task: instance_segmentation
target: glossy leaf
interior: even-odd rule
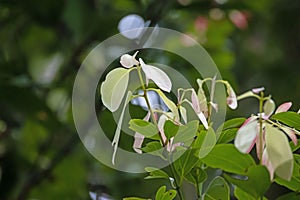
[[[259,198],[264,196],[265,193],[269,187],[271,183],[269,173],[266,167],[261,165],[255,165],[257,166],[253,166],[249,167],[248,171],[244,174],[247,177],[243,178],[234,178],[226,174],[224,175],[227,180],[241,189],[251,195],[256,199],[260,199]]]
[[[290,180],[291,176],[292,176],[293,166],[293,157],[288,140],[284,133],[278,129],[268,124],[266,124],[266,133],[265,137],[266,143],[266,149],[268,156],[269,160],[271,163],[276,175],[286,180]]]
[[[172,200],[176,197],[177,193],[175,190],[172,190],[166,191],[166,186],[161,186],[158,190],[156,194],[155,200]]]
[[[246,173],[249,167],[255,165],[255,162],[252,157],[248,154],[244,154],[240,152],[231,144],[217,144],[207,156],[200,160],[204,163],[209,166],[213,168],[219,168],[227,172],[244,175]]]
[[[224,179],[225,178],[219,177],[215,177],[209,185],[207,190],[204,194],[203,199],[206,200],[221,200],[219,199],[225,200],[229,200],[230,198],[230,189],[227,183]]]
[[[104,105],[106,107],[112,112],[116,111],[119,107],[122,101],[126,91],[128,85],[129,77],[129,72],[131,71],[123,68],[116,68],[108,73],[104,82],[102,83],[101,88],[101,98]]]
[[[289,126],[298,129],[296,130],[300,130],[300,114],[299,114],[295,112],[287,111],[289,112],[283,112],[272,115],[271,119],[280,121],[281,122]]]

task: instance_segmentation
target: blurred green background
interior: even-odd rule
[[[255,87],[266,86],[266,93],[272,94],[277,105],[286,101],[293,101],[292,110],[298,110],[300,103],[300,0],[266,0],[262,1],[232,0],[88,0],[64,0],[60,1],[46,0],[0,0],[0,199],[90,199],[89,190],[101,194],[106,193],[117,199],[127,196],[151,197],[162,181],[143,180],[144,174],[127,174],[107,168],[91,156],[83,146],[74,127],[71,110],[71,96],[74,79],[83,59],[94,46],[110,36],[119,33],[118,24],[123,17],[129,14],[138,14],[153,25],[173,29],[188,34],[204,46],[216,63],[224,79],[230,80],[238,94]],[[247,116],[257,111],[257,103],[253,100],[243,100],[236,111],[229,111],[227,116]],[[283,189],[278,190],[275,184],[266,195],[273,200]],[[104,117],[109,134],[113,135],[115,123]],[[176,58],[170,58],[170,66],[176,62]],[[99,104],[95,107],[100,111],[103,107]],[[96,95],[96,102],[100,102],[100,98]]]

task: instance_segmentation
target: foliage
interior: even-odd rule
[[[128,85],[128,79],[119,87],[119,81],[123,80],[116,71],[127,74],[136,70],[140,83],[140,92],[129,90],[124,105],[125,106],[135,98],[143,99],[146,104],[147,116],[143,119],[130,119],[129,128],[137,134],[142,135],[142,138],[134,138],[139,141],[134,143],[133,148],[139,153],[150,153],[155,152],[156,156],[169,161],[170,173],[150,166],[145,169],[149,174],[145,179],[167,179],[175,191],[166,192],[166,186],[162,186],[156,193],[156,199],[173,199],[177,193],[180,200],[185,198],[182,190],[184,179],[193,184],[196,192],[197,199],[230,199],[230,190],[229,185],[235,185],[235,194],[237,198],[262,199],[272,182],[276,182],[296,192],[300,189],[295,187],[298,183],[298,154],[293,155],[288,139],[289,137],[296,146],[298,141],[296,135],[300,135],[299,128],[299,113],[288,111],[292,104],[288,102],[281,105],[275,110],[275,103],[270,96],[264,96],[264,88],[255,88],[237,97],[229,82],[207,77],[202,80],[198,79],[198,90],[191,88],[178,88],[177,102],[172,101],[162,91],[171,92],[172,82],[166,73],[154,66],[145,64],[141,58],[137,61],[137,51],[133,56],[126,54],[121,57],[121,65],[127,69],[117,68],[107,74],[105,81],[101,84],[101,98],[109,108],[118,108],[121,101],[109,97],[119,95],[122,90],[120,98],[123,98]],[[211,82],[214,88],[217,84],[224,84],[227,90],[227,103],[230,108],[237,109],[238,101],[252,96],[259,101],[259,111],[257,115],[252,114],[247,120],[243,118],[236,118],[228,120],[215,131],[212,125],[212,108],[218,113],[218,105],[213,102],[213,98],[208,99],[203,87],[205,82]],[[222,170],[222,177],[216,174],[205,190],[203,186],[210,168]],[[187,108],[184,102],[188,103],[192,110],[197,116],[199,120],[187,119]],[[159,109],[163,107],[149,103],[155,98],[161,98],[168,110]],[[257,153],[258,164],[249,153],[255,144]],[[117,141],[113,140],[113,145],[119,145],[120,133],[117,127],[116,134]],[[115,157],[117,149],[115,147],[111,162],[115,164]],[[153,81],[158,88],[153,88],[148,84],[149,80]],[[123,113],[118,121],[122,124]],[[234,139],[234,144],[229,143]],[[150,94],[149,91],[156,91]],[[210,97],[215,95],[211,93]]]

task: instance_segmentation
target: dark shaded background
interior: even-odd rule
[[[180,0],[176,1],[134,0],[69,0],[57,1],[47,0],[43,1],[33,0],[0,0],[0,199],[89,199],[89,191],[108,193],[118,199],[125,196],[139,196],[150,197],[162,182],[142,180],[144,175],[128,174],[115,171],[104,166],[92,157],[85,149],[80,141],[73,124],[70,104],[73,82],[77,71],[85,55],[97,44],[118,32],[117,26],[120,19],[129,14],[137,14],[150,21],[152,25],[174,29],[190,35],[203,45],[213,58],[220,70],[224,79],[230,80],[237,92],[241,93],[254,87],[265,86],[266,92],[272,94],[277,104],[287,101],[293,101],[293,110],[298,110],[300,103],[300,13],[300,0],[266,0],[262,1],[220,0]],[[255,100],[243,100],[236,111],[229,111],[228,116],[246,116],[257,111]],[[277,190],[277,186],[273,186],[268,193],[270,198],[276,198],[278,192],[284,192],[284,189]],[[114,131],[115,123],[106,123],[112,135]],[[181,65],[171,57],[169,65]],[[121,141],[131,145],[133,141]],[[101,110],[101,104],[95,106]]]

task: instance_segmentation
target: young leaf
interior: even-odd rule
[[[129,122],[129,128],[136,132],[137,132],[143,135],[148,138],[150,138],[157,134],[158,132],[158,131],[155,125],[147,121],[145,121],[141,119],[131,119]]]
[[[152,155],[158,156],[165,160],[166,159],[163,155],[163,150],[164,150],[160,142],[156,141],[151,141],[153,142],[148,142],[145,147],[142,148],[143,151]]]
[[[263,118],[266,119],[267,119],[271,116],[275,109],[275,104],[273,100],[272,99],[268,99],[264,104],[263,110],[264,110]]]
[[[214,131],[210,126],[207,131],[201,131],[197,139],[195,140],[201,140],[202,142],[198,155],[198,156],[200,159],[203,158],[212,150],[216,143],[216,136]]]
[[[295,112],[290,111],[286,112],[283,112],[272,115],[271,119],[280,121],[281,122],[285,124],[298,130],[300,130],[300,114],[299,114]]]
[[[245,175],[246,176],[246,180],[235,178],[232,177],[226,174],[224,175],[226,179],[227,180],[241,189],[251,195],[256,199],[260,199],[259,198],[264,196],[264,194],[267,190],[269,187],[271,183],[269,173],[266,167],[261,165],[257,165],[255,166],[250,166],[248,170]]]
[[[292,175],[293,167],[293,157],[288,140],[284,133],[278,129],[268,124],[266,124],[266,134],[265,138],[266,142],[266,149],[268,156],[269,160],[271,163],[275,171],[275,174],[282,178],[286,180],[290,180]]]
[[[104,105],[105,106],[112,112],[116,111],[119,107],[122,101],[126,91],[128,84],[129,76],[129,72],[132,70],[128,70],[123,68],[116,68],[108,73],[104,82],[102,83],[101,88],[101,98]]]
[[[174,102],[167,98],[163,92],[161,90],[157,89],[150,88],[151,90],[156,91],[163,101],[171,111],[174,115],[175,116],[175,120],[179,120],[179,115],[177,107]]]
[[[224,179],[224,178],[217,176],[217,177],[213,179],[211,183],[210,183],[206,192],[204,193],[203,200],[218,200],[220,199],[225,200],[229,200],[230,198],[230,189],[227,183]]]
[[[276,109],[275,114],[288,111],[292,105],[292,102],[287,102],[282,104]]]
[[[145,171],[149,172],[149,176],[145,177],[145,179],[158,179],[160,178],[165,179],[169,179],[169,177],[167,173],[159,169],[152,167],[147,167],[146,166]]]
[[[185,125],[179,127],[178,131],[174,138],[173,143],[184,142],[188,141],[189,140],[194,138],[195,137],[198,130],[199,121],[198,120],[194,120]]]
[[[179,126],[175,124],[170,120],[167,120],[164,125],[164,133],[168,140],[176,135],[179,129]]]
[[[147,79],[151,79],[159,88],[167,92],[170,92],[172,87],[172,84],[170,79],[167,74],[160,69],[151,65],[148,65],[144,63],[144,61],[140,58],[139,60],[143,71],[145,74]]]
[[[172,190],[166,191],[166,186],[161,186],[158,190],[156,194],[155,200],[172,200],[176,197],[177,193],[175,190]]]
[[[219,168],[227,172],[244,175],[247,171],[249,167],[255,165],[255,162],[252,157],[248,154],[244,154],[240,152],[231,144],[217,144],[207,156],[200,160],[204,163],[209,166],[213,168]]]
[[[257,125],[256,116],[255,118],[254,116],[247,119],[242,126],[238,131],[234,142],[235,147],[241,152],[243,153],[247,153],[250,152],[250,151],[253,146],[258,133],[257,132]]]
[[[114,166],[115,162],[115,159],[119,143],[121,131],[122,124],[124,116],[125,109],[130,100],[130,98],[132,94],[130,91],[128,91],[123,107],[118,123],[114,138],[112,142],[113,149],[112,162]]]

